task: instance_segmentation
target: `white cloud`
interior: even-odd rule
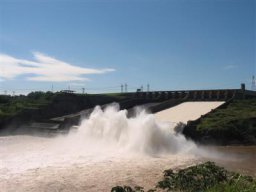
[[[5,80],[9,80],[14,79],[18,76],[22,75],[26,75],[26,80],[37,81],[63,82],[66,81],[84,81],[89,79],[85,78],[84,75],[91,74],[101,74],[109,72],[115,71],[115,69],[98,69],[86,68],[75,66],[65,62],[43,54],[38,52],[33,52],[34,61],[19,59],[13,57],[5,54],[0,54],[0,79]]]
[[[227,65],[223,68],[226,70],[230,70],[233,69],[237,67],[236,65]]]
[[[82,83],[72,82],[74,83],[69,83],[68,85],[76,87],[84,87],[85,85],[86,84]]]

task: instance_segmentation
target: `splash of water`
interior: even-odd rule
[[[144,110],[138,110],[136,116],[131,118],[127,118],[127,110],[119,110],[119,107],[116,103],[103,110],[99,107],[96,107],[88,119],[83,120],[76,134],[77,139],[84,140],[92,146],[95,145],[101,145],[103,149],[109,147],[120,151],[133,152],[152,155],[156,155],[166,153],[179,153],[192,151],[196,149],[196,145],[193,143],[186,140],[183,135],[174,133],[174,128],[177,124],[164,122],[157,122],[153,114],[149,114]]]

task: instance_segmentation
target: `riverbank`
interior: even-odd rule
[[[249,99],[247,100],[234,100],[228,105],[224,108],[217,109],[201,118],[197,120],[188,123],[188,125],[184,127],[183,133],[187,138],[192,140],[198,143],[204,144],[227,145],[256,145],[256,99]]]
[[[172,169],[165,170],[163,177],[160,181],[158,181],[155,188],[148,190],[148,192],[161,191],[171,191],[176,192],[180,191],[187,192],[196,192],[200,191],[205,192],[255,192],[256,188],[256,179],[250,176],[245,176],[238,173],[228,171],[212,162],[206,162],[201,164],[200,164],[176,171]],[[117,186],[112,188],[111,192],[144,192],[144,187],[136,186],[133,188],[129,186]]]

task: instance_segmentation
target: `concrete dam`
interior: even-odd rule
[[[254,91],[246,90],[244,84],[241,84],[241,89],[226,89],[204,90],[188,90],[166,91],[140,92],[126,93],[122,93],[130,98],[118,103],[120,110],[125,109],[128,111],[128,117],[133,116],[136,112],[136,107],[141,107],[146,109],[150,113],[155,114],[157,120],[165,121],[180,122],[186,123],[189,121],[195,120],[215,109],[220,107],[224,107],[229,104],[232,100],[237,99],[245,99],[256,98],[256,92]],[[80,124],[81,119],[85,118],[89,116],[93,110],[93,108],[89,108],[78,112],[63,116],[53,118],[43,122],[34,122],[23,126],[32,129],[37,130],[48,132],[64,132],[68,131],[70,127],[75,126]],[[106,108],[109,104],[99,106],[102,108]],[[194,111],[195,109],[200,109],[196,114]],[[179,116],[178,114],[184,114]],[[172,108],[176,106],[176,108]]]

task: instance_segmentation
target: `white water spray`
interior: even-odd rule
[[[144,110],[140,110],[135,117],[127,118],[127,110],[119,110],[119,105],[112,105],[103,110],[99,107],[96,107],[88,119],[83,120],[76,135],[81,139],[89,142],[91,146],[96,145],[102,145],[103,148],[109,147],[114,148],[119,151],[133,152],[151,155],[156,155],[164,153],[171,153],[188,152],[196,149],[196,145],[193,143],[186,140],[183,135],[175,134],[174,130],[175,124],[163,122],[157,122],[153,114],[147,114]]]

